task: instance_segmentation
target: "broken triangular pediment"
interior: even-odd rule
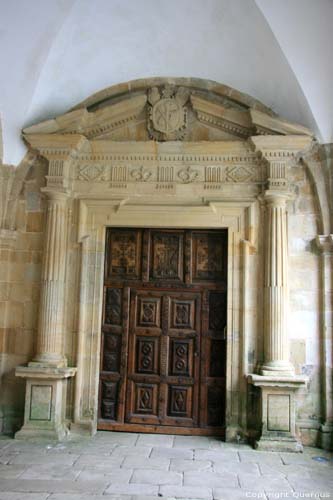
[[[114,141],[140,141],[155,140],[160,142],[180,140],[190,141],[243,140],[255,135],[313,135],[307,128],[290,123],[278,117],[270,110],[254,99],[228,87],[204,80],[190,79],[167,79],[157,78],[148,80],[139,80],[107,89],[93,96],[67,113],[24,129],[24,135],[37,134],[80,134],[89,139],[106,139]]]

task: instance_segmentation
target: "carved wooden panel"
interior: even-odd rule
[[[183,251],[183,233],[179,232],[151,232],[151,245],[152,249],[151,256],[151,272],[150,274],[151,280],[174,280],[183,281],[183,262],[184,258]]]
[[[102,381],[101,396],[101,415],[103,419],[107,419],[116,420],[116,414],[118,391],[118,383],[110,381],[104,380]]]
[[[161,321],[161,302],[160,298],[153,298],[147,297],[143,298],[139,297],[138,318],[138,326],[145,327],[155,327],[159,328]]]
[[[157,338],[145,337],[137,337],[136,354],[136,373],[149,373],[153,374],[158,372],[158,348],[159,344]]]
[[[169,394],[168,415],[174,417],[185,417],[190,418],[192,415],[191,400],[191,396],[192,388],[184,386],[169,386]]]
[[[118,288],[107,287],[105,291],[105,309],[104,322],[109,325],[121,325],[122,321],[122,290]]]
[[[103,365],[103,371],[110,372],[119,372],[120,366],[121,337],[120,335],[109,333],[104,333],[104,342]]]
[[[193,232],[193,270],[192,272],[194,281],[222,281],[226,279],[226,253],[227,249],[225,243],[226,238],[224,233],[200,232]]]
[[[211,385],[213,386],[208,387],[208,396],[207,400],[208,411],[207,420],[207,424],[213,426],[221,426],[224,424],[225,404],[225,391],[224,386],[218,385],[220,386]]]
[[[226,293],[222,292],[218,293],[219,292],[210,292],[209,299],[209,329],[213,331],[221,336],[223,336],[226,323]]]
[[[107,245],[107,257],[108,261],[107,270],[107,278],[110,279],[114,278],[119,279],[136,279],[140,278],[141,238],[141,230],[136,230],[111,229],[108,234]]]
[[[170,359],[170,363],[169,374],[172,375],[192,376],[193,369],[192,365],[193,349],[193,339],[185,340],[171,339]]]
[[[171,328],[184,329],[193,329],[194,325],[194,318],[195,310],[193,301],[186,300],[182,300],[176,299],[178,300],[172,300],[171,313]]]
[[[224,377],[225,351],[225,342],[223,341],[211,340],[210,354],[209,375],[212,377]]]
[[[135,413],[142,414],[157,415],[157,385],[149,384],[135,384],[136,397],[135,398]]]

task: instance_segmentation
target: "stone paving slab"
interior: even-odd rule
[[[133,475],[130,481],[132,483],[148,484],[157,485],[181,485],[183,480],[182,474],[177,472],[156,470],[144,470],[139,469],[134,471]]]
[[[0,464],[7,464],[11,463],[11,462],[14,458],[18,456],[18,454],[16,453],[5,452],[2,454],[0,454]]]
[[[240,462],[250,462],[281,465],[283,464],[282,460],[279,453],[270,452],[266,452],[254,450],[243,450],[239,452]]]
[[[94,494],[102,494],[110,483],[107,481],[92,481],[78,482],[66,480],[28,480],[14,479],[12,480],[0,480],[0,491],[5,492],[23,492],[21,493],[30,492],[69,493],[82,492]]]
[[[136,445],[137,446],[145,446],[154,447],[158,446],[165,447],[171,447],[173,446],[175,437],[172,435],[163,435],[145,434],[141,434],[143,435],[139,435]]]
[[[39,464],[44,464],[46,463],[54,465],[72,465],[79,457],[79,455],[68,454],[60,455],[48,455],[44,453],[38,453],[34,451],[33,453],[29,453],[25,452],[13,456],[9,463],[12,464],[24,464],[28,465]]]
[[[225,450],[223,449],[215,450],[195,449],[194,452],[195,459],[202,460],[210,460],[216,462],[235,462],[239,463],[239,456],[237,451]]]
[[[223,462],[213,462],[213,471],[222,474],[226,473],[239,474],[251,474],[255,477],[261,476],[261,472],[259,468],[258,464],[250,462],[248,463],[242,463],[222,461]]]
[[[26,479],[31,480],[38,479],[45,480],[62,479],[70,480],[74,481],[81,471],[71,467],[60,465],[53,465],[47,464],[40,464],[36,465],[28,466],[25,470],[20,476],[20,479]]]
[[[109,444],[113,443],[123,445],[131,446],[135,446],[136,442],[140,435],[136,433],[111,432],[106,432],[100,431],[94,438],[97,444],[106,440]]]
[[[93,468],[88,468],[80,472],[77,478],[77,482],[86,481],[106,481],[109,483],[128,483],[130,479],[133,474],[133,470],[129,469],[112,468],[113,467],[108,469],[100,468],[97,469]]]
[[[224,488],[213,488],[213,500],[246,500],[253,499],[266,500],[267,496],[263,490],[254,491],[238,489]]]
[[[88,499],[95,500],[161,500],[161,497],[157,496],[143,495],[126,495],[116,494],[104,495],[78,494],[80,495],[74,494],[51,494],[46,500],[90,500]],[[163,500],[172,500],[164,498]]]
[[[131,483],[127,484],[112,484],[105,490],[104,495],[112,494],[133,495],[145,495],[158,496],[159,487],[155,485],[147,484],[136,484]],[[107,498],[104,500],[108,500]]]
[[[212,469],[212,462],[207,460],[193,460],[175,459],[171,459],[170,466],[170,470],[175,471],[179,471],[183,472],[188,471],[202,471],[207,470],[211,471]]]
[[[153,447],[150,457],[151,458],[162,457],[172,459],[172,458],[187,459],[192,459],[193,457],[193,451],[188,449],[174,448]]]
[[[323,493],[328,492],[332,495],[330,496],[333,497],[333,481],[325,479],[321,479],[320,482],[316,479],[309,478],[294,477],[287,480],[295,491]]]
[[[26,466],[24,465],[6,465],[0,464],[0,479],[12,479],[17,478],[26,470]]]
[[[301,465],[293,465],[291,464],[287,465],[283,464],[273,464],[259,463],[258,465],[261,475],[266,476],[266,475],[278,477],[287,477],[292,474],[297,474],[303,477],[310,477],[310,469]],[[242,465],[246,465],[245,463]]]
[[[265,491],[282,493],[285,492],[292,492],[292,487],[286,479],[273,476],[256,477],[250,474],[240,474],[238,477],[241,488],[245,490],[256,491]]]
[[[123,459],[122,468],[139,469],[155,469],[168,470],[170,465],[170,459],[164,457],[148,458],[144,458],[133,456],[129,456]],[[180,470],[179,468],[175,470]]]
[[[97,455],[83,454],[75,462],[75,466],[80,467],[90,466],[99,467],[120,467],[124,460],[124,456]]]
[[[176,448],[191,448],[189,449],[200,448],[206,449],[214,445],[219,447],[221,442],[213,438],[202,436],[177,436],[174,438],[174,442],[173,446]]]
[[[212,489],[209,487],[205,487],[201,486],[197,487],[187,486],[160,486],[160,493],[163,498],[168,497],[173,497],[179,499],[212,500],[213,496],[212,495]]]
[[[22,497],[22,493],[14,492],[0,492],[0,500],[48,500],[49,496],[49,493],[24,493],[24,498]]]
[[[222,474],[211,472],[184,472],[184,486],[199,486],[206,485],[212,488],[215,487],[232,487],[239,488],[239,484],[238,482],[237,475],[228,473]]]
[[[120,457],[135,456],[143,457],[147,458],[151,454],[152,448],[153,447],[143,446],[137,446],[133,447],[129,446],[123,446],[122,445],[115,447],[113,451],[111,457],[117,457],[122,456]]]

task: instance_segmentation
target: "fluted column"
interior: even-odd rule
[[[63,354],[64,314],[65,282],[67,231],[67,195],[63,193],[47,191],[48,201],[43,266],[42,272],[41,295],[39,313],[39,319],[36,354],[31,364],[48,365],[59,367],[66,366],[66,360]]]
[[[289,360],[289,343],[287,326],[288,294],[288,256],[287,233],[287,220],[286,203],[289,196],[284,192],[267,191],[265,195],[265,230],[264,234],[265,244],[264,298],[264,363],[261,369],[262,375],[294,375],[294,369]]]

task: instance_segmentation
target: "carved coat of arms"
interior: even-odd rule
[[[189,91],[183,87],[175,87],[170,85],[160,89],[156,87],[151,88],[148,93],[148,102],[150,105],[148,109],[148,130],[151,138],[159,141],[174,140],[180,140],[184,138],[186,130],[187,110],[185,105],[189,97]]]

